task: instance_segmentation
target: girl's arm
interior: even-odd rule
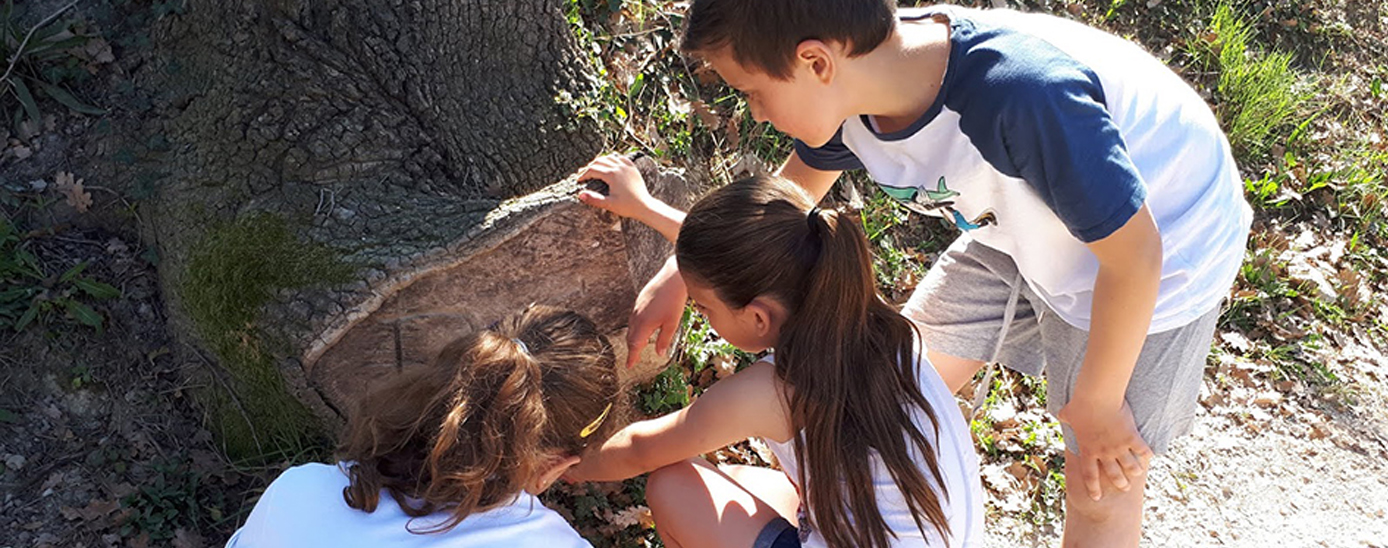
[[[842,171],[825,171],[811,167],[800,158],[798,153],[792,151],[777,173],[783,177],[797,183],[808,191],[816,202],[821,201],[833,186]]]
[[[632,218],[654,229],[673,243],[686,214],[650,195],[640,174],[633,162],[625,156],[614,154],[596,159],[579,172],[579,180],[596,179],[606,182],[610,190],[606,195],[590,190],[581,191],[577,197],[583,203],[609,211],[623,217]]]
[[[622,429],[600,446],[589,449],[582,460],[564,476],[570,481],[616,481],[628,478],[714,450],[750,437],[761,437],[786,441],[794,433],[784,395],[771,363],[758,362],[726,379],[717,382],[685,409],[653,419],[634,423]]]

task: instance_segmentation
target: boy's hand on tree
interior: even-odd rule
[[[606,194],[593,190],[583,190],[578,195],[578,199],[585,204],[609,211],[620,216],[643,221],[645,216],[653,207],[654,198],[649,194],[642,176],[632,161],[624,155],[610,154],[596,159],[579,171],[578,180],[597,179],[607,184],[609,190]]]
[[[659,332],[656,343],[657,355],[666,356],[674,336],[679,329],[688,295],[687,289],[677,267],[675,257],[671,256],[661,269],[646,285],[637,297],[633,311],[629,319],[627,336],[628,354],[627,366],[631,367],[639,358],[641,350],[647,345],[652,334]]]
[[[1077,399],[1068,404],[1056,415],[1060,421],[1070,426],[1075,435],[1079,451],[1080,462],[1078,468],[1084,487],[1092,500],[1099,501],[1102,497],[1101,479],[1106,478],[1120,491],[1127,492],[1133,482],[1143,477],[1147,472],[1153,453],[1138,432],[1131,410],[1125,401],[1119,410],[1106,410]]]

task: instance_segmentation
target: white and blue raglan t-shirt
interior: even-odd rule
[[[1066,322],[1088,331],[1098,261],[1084,244],[1101,240],[1123,226],[1145,201],[1161,233],[1165,260],[1150,334],[1183,326],[1212,310],[1228,292],[1241,263],[1251,217],[1230,147],[1210,109],[1194,91],[1162,63],[1131,42],[1071,21],[1047,15],[939,6],[923,10],[901,10],[902,23],[942,14],[950,20],[951,44],[947,71],[935,102],[921,118],[904,130],[881,134],[866,115],[846,120],[833,140],[816,150],[796,141],[796,153],[809,166],[823,170],[866,169],[885,192],[917,211],[943,216],[976,241],[1012,256],[1030,287]]]

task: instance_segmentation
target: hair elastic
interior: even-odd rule
[[[819,216],[822,210],[817,206],[813,206],[809,211],[807,215],[807,223],[810,229],[814,230],[815,226],[815,222]]]
[[[519,347],[522,352],[528,356],[531,356],[528,346],[521,340],[517,338],[512,338],[511,341]]]

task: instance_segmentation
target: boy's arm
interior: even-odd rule
[[[634,423],[620,430],[600,446],[587,450],[581,461],[564,476],[568,481],[615,481],[628,478],[714,450],[750,437],[788,438],[791,433],[789,414],[775,380],[774,366],[767,362],[758,362],[726,379],[717,382],[686,408],[654,419]]]
[[[827,171],[814,168],[805,163],[799,156],[798,152],[793,151],[779,170],[778,175],[797,183],[808,191],[816,203],[823,199],[842,172],[835,170]]]
[[[1125,406],[1125,393],[1137,359],[1145,340],[1155,306],[1161,276],[1162,254],[1161,237],[1147,206],[1143,205],[1123,226],[1109,236],[1088,245],[1097,257],[1100,265],[1093,293],[1092,317],[1088,343],[1071,400],[1057,415],[1074,430],[1082,461],[1081,474],[1090,497],[1097,500],[1101,497],[1100,477],[1107,477],[1118,489],[1127,491],[1130,480],[1141,476],[1152,453],[1138,433],[1131,413]]]

